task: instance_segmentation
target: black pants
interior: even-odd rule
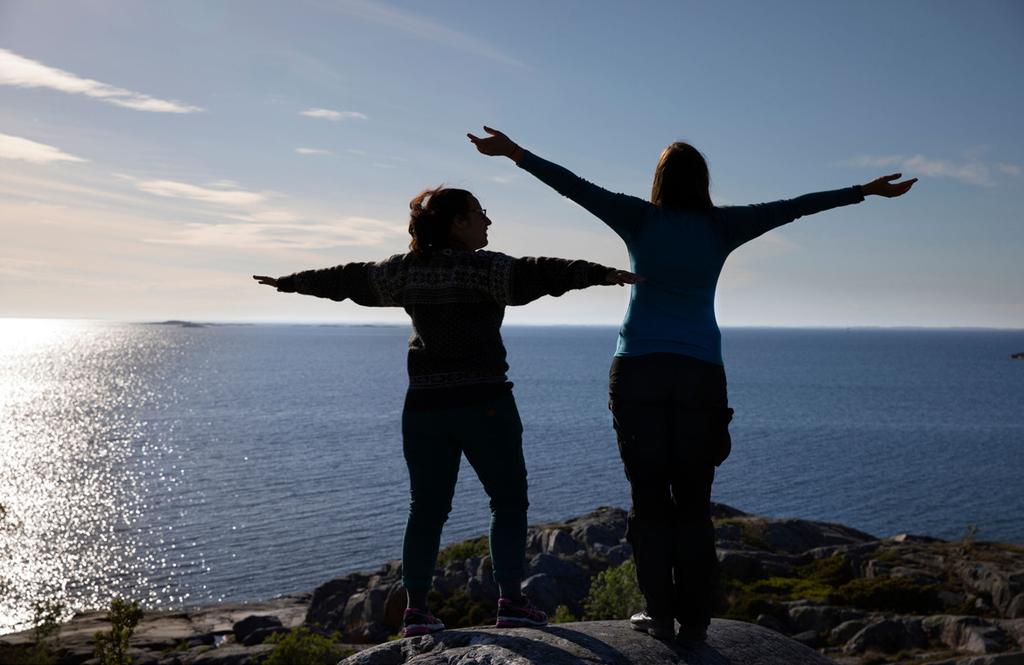
[[[724,367],[679,354],[658,353],[639,356],[615,357],[610,370],[609,399],[620,452],[631,488],[632,505],[627,524],[627,538],[633,547],[639,586],[646,600],[648,613],[657,618],[676,618],[683,626],[702,627],[709,625],[718,570],[713,527],[710,515],[710,495],[715,469],[728,456],[731,446],[728,427],[733,412],[728,406]]]

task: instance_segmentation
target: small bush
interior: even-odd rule
[[[344,646],[340,641],[340,636],[337,632],[329,636],[315,633],[305,626],[301,626],[287,633],[272,634],[264,643],[274,644],[274,648],[263,662],[263,665],[334,665],[343,658],[353,654],[355,650]]]
[[[830,586],[837,587],[853,580],[855,576],[851,567],[841,555],[833,555],[826,558],[815,560],[807,564],[797,567],[795,571],[798,577],[817,581]]]
[[[474,557],[480,557],[489,555],[489,541],[487,536],[482,536],[477,538],[451,544],[441,549],[438,554],[437,561],[438,565],[445,566],[453,562],[462,561]]]
[[[129,640],[143,614],[136,601],[127,602],[121,599],[115,599],[111,602],[110,611],[111,630],[107,632],[100,631],[94,634],[95,644],[95,655],[101,665],[131,665],[131,659],[127,653],[129,646]]]
[[[551,623],[569,623],[578,621],[578,619],[569,609],[566,605],[558,605],[551,619],[550,618]]]
[[[936,611],[942,608],[937,596],[938,586],[933,584],[921,584],[905,578],[890,577],[866,579],[862,578],[853,580],[842,586],[828,599],[835,604],[854,606],[861,609],[879,611],[888,611],[900,613],[916,613]]]
[[[635,562],[631,559],[616,567],[607,569],[594,577],[588,594],[584,601],[585,618],[589,620],[614,619],[627,619],[631,614],[643,609],[645,602],[637,584]]]

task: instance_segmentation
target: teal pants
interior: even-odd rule
[[[431,585],[443,526],[450,512],[461,460],[463,453],[475,471],[490,499],[490,549],[495,581],[514,582],[524,575],[528,507],[526,470],[522,449],[522,425],[513,396],[510,392],[494,399],[466,406],[426,410],[405,409],[403,413],[403,449],[410,476],[411,500],[403,547],[403,583],[407,589],[428,589]]]

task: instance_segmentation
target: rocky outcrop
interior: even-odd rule
[[[342,661],[342,665],[402,665],[409,662],[418,665],[590,665],[596,663],[612,665],[828,665],[831,661],[809,648],[767,629],[736,621],[714,620],[709,630],[707,643],[696,647],[683,647],[671,642],[663,642],[632,630],[626,621],[601,621],[560,624],[539,629],[514,629],[476,628],[449,630],[433,635],[392,642],[368,649]]]
[[[746,621],[751,635],[772,631],[787,644],[795,642],[846,665],[932,662],[1004,665],[1024,658],[1024,546],[974,541],[971,536],[955,543],[907,534],[881,539],[845,526],[811,521],[758,517],[717,503],[713,508],[722,581],[718,616]],[[256,604],[215,606],[190,612],[147,612],[131,641],[137,665],[254,664],[273,647],[264,640],[302,627],[361,648],[390,640],[399,632],[405,599],[400,562],[392,561],[373,571],[356,572],[324,583],[313,592]],[[447,546],[440,554],[430,607],[451,629],[432,639],[395,641],[366,651],[383,654],[372,658],[428,657],[426,643],[446,654],[449,662],[515,662],[485,659],[486,654],[517,653],[501,636],[516,635],[522,651],[534,632],[485,630],[479,626],[493,625],[497,594],[485,537]],[[595,576],[630,559],[631,549],[625,538],[626,514],[622,509],[604,508],[564,522],[536,525],[528,530],[528,563],[524,589],[548,614],[593,619],[586,602]],[[60,665],[80,665],[91,659],[93,633],[110,628],[105,612],[80,615],[58,631]],[[541,641],[575,636],[596,648],[591,629],[616,635],[628,625],[598,621],[551,626]],[[33,640],[32,632],[0,637],[0,664]],[[731,662],[692,660],[665,645],[647,643],[668,660],[633,660],[645,663]],[[574,657],[595,659],[574,647],[565,652]],[[614,638],[627,641],[638,638],[630,632]]]

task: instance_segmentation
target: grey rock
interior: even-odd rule
[[[920,648],[927,645],[927,637],[922,629],[920,620],[881,619],[866,626],[852,637],[843,648],[845,654],[857,654],[871,651],[889,653],[894,653],[907,648]]]
[[[921,622],[923,630],[933,639],[939,641],[953,649],[980,654],[997,653],[1005,650],[1010,646],[1006,634],[996,625],[986,620],[976,617],[938,615],[924,618]]]
[[[580,548],[579,544],[575,541],[569,532],[561,528],[553,528],[541,531],[538,535],[538,545],[541,552],[547,554],[560,555],[571,554],[575,552]]]
[[[787,624],[777,617],[767,614],[759,614],[755,620],[755,624],[786,635],[789,632]]]
[[[823,641],[822,636],[817,631],[809,630],[794,634],[791,638],[811,648],[817,648],[823,645]]]
[[[868,624],[868,620],[864,619],[853,619],[844,622],[832,629],[829,635],[829,641],[833,644],[845,644],[864,628]]]
[[[813,650],[773,631],[751,624],[725,620],[714,620],[709,630],[707,643],[697,648],[686,648],[657,640],[631,629],[626,621],[603,621],[560,624],[540,629],[515,629],[475,628],[444,631],[433,635],[394,641],[367,649],[342,661],[346,665],[472,665],[659,665],[829,665],[831,661]]]
[[[1006,609],[1005,616],[1009,618],[1024,618],[1024,593],[1018,593],[1011,601]]]
[[[265,644],[251,647],[246,647],[239,645],[231,644],[204,652],[191,662],[195,665],[251,665],[274,650],[274,645]]]
[[[283,629],[283,624],[278,617],[270,615],[251,615],[235,623],[232,628],[235,639],[238,643],[244,643],[251,634],[258,630],[275,629]],[[263,641],[255,642],[252,644],[257,644]]]
[[[812,605],[799,605],[790,607],[788,611],[789,619],[796,632],[812,631],[820,635],[830,634],[832,628],[847,621],[866,618],[867,614],[862,611],[832,606]]]
[[[366,573],[354,573],[344,577],[331,580],[315,588],[304,623],[321,626],[330,630],[338,630],[342,628],[343,622],[343,613],[350,596],[358,590],[366,588],[370,575]]]
[[[1024,665],[1024,651],[988,656],[975,657],[937,661],[933,661],[928,665]]]

